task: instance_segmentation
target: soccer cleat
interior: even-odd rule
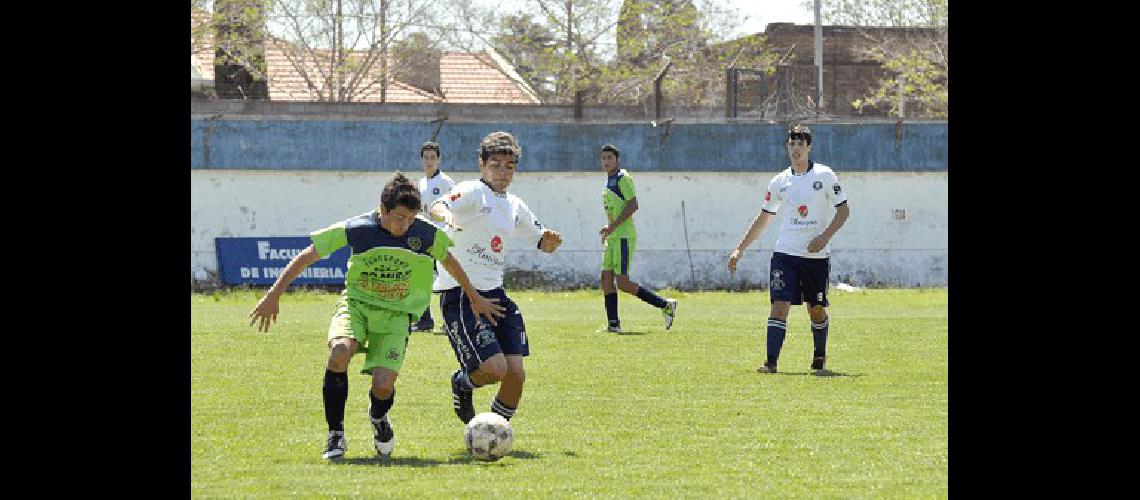
[[[329,431],[326,449],[322,456],[325,459],[333,460],[343,458],[347,445],[343,431]]]
[[[465,390],[458,384],[457,377],[461,370],[456,370],[451,377],[451,388],[453,396],[453,408],[458,418],[466,425],[475,415],[472,399],[472,391]]]
[[[775,363],[768,362],[766,361],[762,366],[757,369],[757,372],[762,373],[777,373],[777,368]]]
[[[824,356],[815,356],[811,364],[811,370],[821,371],[825,369],[824,368],[826,357]]]
[[[372,419],[372,423],[374,428],[374,445],[378,454],[385,457],[389,457],[393,452],[395,440],[392,428],[388,420],[388,416],[384,415],[380,420]]]
[[[603,332],[622,333],[622,330],[620,326],[605,326],[607,327],[602,327],[596,330],[596,332]]]
[[[665,328],[668,332],[672,324],[676,313],[677,305],[677,301],[674,299],[666,299],[667,304],[662,309],[664,315],[665,321]]]

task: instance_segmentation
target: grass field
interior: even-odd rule
[[[463,426],[452,412],[448,376],[457,364],[445,335],[412,334],[390,417],[398,439],[392,459],[378,459],[372,447],[367,411],[368,377],[358,374],[363,356],[352,359],[345,424],[349,450],[343,463],[330,464],[321,459],[326,433],[320,388],[326,359],[325,337],[336,294],[293,292],[282,299],[280,316],[268,334],[257,333],[246,318],[261,292],[233,292],[214,295],[192,294],[192,486],[193,497],[264,496],[337,496],[462,498],[493,497],[944,497],[948,495],[947,289],[831,291],[828,377],[813,376],[809,368],[813,342],[803,307],[793,308],[777,375],[758,374],[768,308],[767,292],[662,292],[680,301],[674,328],[665,333],[660,312],[623,293],[619,299],[624,335],[594,332],[606,319],[600,292],[512,292],[525,317],[532,355],[526,359],[527,386],[513,423],[515,438],[512,455],[492,464],[469,460],[462,442]],[[488,411],[495,388],[475,392],[476,412]]]

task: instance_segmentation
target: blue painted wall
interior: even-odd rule
[[[515,134],[524,149],[520,168],[533,171],[595,171],[600,169],[596,153],[603,143],[615,143],[621,151],[622,165],[636,171],[780,171],[789,163],[783,144],[786,130],[783,124],[674,124],[668,128],[668,138],[663,140],[667,127],[640,123],[608,124],[546,123],[444,123],[439,135],[446,171],[476,171],[476,150],[481,137],[493,130],[506,130]],[[217,120],[191,119],[191,169],[211,169],[370,171],[394,169],[418,170],[418,146],[432,134],[436,125],[427,122],[326,120]],[[902,124],[901,139],[895,123],[850,124],[813,124],[813,159],[844,171],[948,171],[947,122]]]

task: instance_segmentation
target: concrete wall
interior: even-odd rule
[[[727,274],[726,259],[759,209],[764,190],[774,172],[643,172],[632,168],[641,209],[634,216],[640,236],[630,277],[651,287],[720,288],[767,286],[768,262],[775,239],[775,229],[770,227],[746,254],[734,279]],[[837,164],[837,172],[850,200],[851,218],[833,240],[832,279],[858,285],[947,286],[948,275],[948,172],[882,172],[850,171]],[[192,169],[191,174],[191,274],[217,270],[213,238],[231,236],[299,236],[373,208],[391,171],[281,171]],[[530,249],[515,251],[508,257],[508,275],[511,285],[596,286],[602,248],[596,231],[606,222],[600,205],[605,176],[593,162],[591,172],[520,172],[509,190],[528,202],[544,224],[563,233],[566,241],[553,256]],[[476,172],[457,172],[444,165],[456,181],[478,178]]]

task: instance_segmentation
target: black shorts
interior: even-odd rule
[[[483,297],[499,299],[498,304],[504,308],[504,317],[496,318],[497,325],[492,325],[484,319],[477,321],[471,308],[469,299],[459,286],[442,292],[440,296],[440,304],[449,340],[459,363],[469,373],[475,370],[485,361],[496,354],[529,356],[529,351],[523,318],[516,304],[508,297],[502,288],[479,292]]]
[[[805,302],[814,306],[828,307],[827,292],[830,267],[830,258],[819,259],[799,257],[776,252],[771,257],[770,272],[770,302],[785,301],[795,305]]]

